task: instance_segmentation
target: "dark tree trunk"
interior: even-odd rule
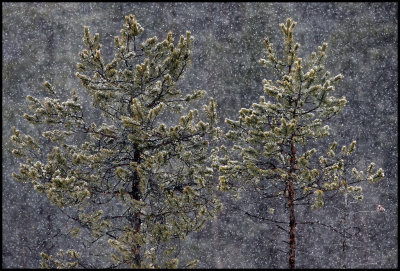
[[[137,170],[136,169],[133,173],[132,180],[132,186],[131,197],[136,200],[141,200],[141,193],[139,184],[140,182],[140,178],[139,178]],[[132,214],[132,225],[135,233],[139,233],[140,232],[141,220],[140,214],[141,213],[137,212]],[[141,260],[140,250],[140,246],[136,244],[136,245],[132,246],[132,252],[134,260],[134,263],[138,266],[140,266]],[[134,145],[134,162],[138,163],[139,165],[140,161],[140,153],[137,145]]]
[[[294,135],[292,135],[291,142],[291,157],[290,162],[289,181],[287,189],[288,189],[288,197],[287,195],[288,200],[289,222],[289,265],[291,269],[295,269],[296,265],[295,266],[296,248],[296,228],[295,207],[294,202],[295,196],[293,178],[292,174],[295,170],[296,153],[296,149],[294,145],[294,140],[293,142]]]

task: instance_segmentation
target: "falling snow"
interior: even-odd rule
[[[328,43],[326,66],[332,75],[342,73],[345,77],[336,90],[336,97],[346,96],[348,102],[342,113],[331,120],[331,135],[341,146],[357,139],[357,148],[354,163],[358,168],[365,168],[372,161],[385,170],[385,177],[379,184],[363,186],[364,198],[362,202],[350,202],[351,220],[348,225],[354,237],[348,240],[346,253],[342,252],[343,242],[339,236],[325,227],[298,225],[297,268],[341,268],[346,261],[346,268],[394,268],[398,266],[398,199],[397,195],[398,183],[398,72],[398,3],[392,3],[211,3],[36,3],[10,3],[2,3],[3,21],[2,43],[3,51],[2,129],[3,133],[2,250],[3,268],[40,268],[40,252],[53,253],[60,248],[84,251],[84,247],[78,242],[69,238],[65,232],[66,217],[41,194],[34,192],[30,184],[16,182],[10,175],[19,169],[19,162],[11,156],[11,127],[15,127],[34,137],[40,136],[40,131],[25,122],[22,116],[27,109],[26,95],[44,97],[43,83],[46,79],[57,89],[61,98],[66,100],[74,88],[86,103],[85,109],[92,119],[96,120],[96,112],[91,111],[89,96],[81,90],[80,81],[75,76],[78,54],[83,48],[83,26],[88,25],[92,33],[99,32],[104,57],[110,62],[113,57],[113,36],[118,34],[126,15],[134,14],[145,30],[144,38],[155,36],[162,40],[170,29],[176,37],[189,29],[195,39],[192,63],[180,87],[184,91],[202,89],[219,104],[220,125],[225,129],[223,120],[228,117],[236,119],[239,110],[259,101],[262,92],[262,78],[276,80],[275,75],[257,63],[264,55],[264,38],[268,36],[278,51],[282,49],[280,23],[290,17],[297,21],[295,40],[301,44],[300,57],[306,57],[324,42]],[[228,195],[222,195],[225,208],[216,220],[209,222],[204,230],[190,235],[181,245],[180,259],[199,258],[198,268],[287,268],[287,234],[275,226],[250,217],[234,207],[239,206],[251,213],[271,215],[277,220],[288,215],[275,209],[261,198],[249,200],[245,191],[237,201]],[[301,221],[319,221],[340,227],[340,210],[329,206],[316,211],[300,206],[297,211]]]

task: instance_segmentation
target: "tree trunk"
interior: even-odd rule
[[[296,227],[295,208],[294,203],[295,195],[294,188],[293,177],[292,173],[295,171],[296,151],[293,140],[295,135],[292,135],[291,140],[291,157],[290,162],[289,179],[288,188],[287,186],[288,192],[288,199],[289,221],[289,248],[290,246],[289,253],[289,265],[291,269],[295,269],[296,245]]]
[[[342,246],[343,254],[343,264],[342,268],[345,269],[347,268],[347,260],[346,249],[347,245],[346,234],[347,221],[348,211],[348,202],[347,193],[345,193],[344,196],[345,205],[344,208],[343,223],[342,221],[343,231],[343,242]],[[346,191],[347,189],[347,183],[346,185]]]
[[[291,269],[295,269],[295,262],[296,242],[296,220],[295,216],[294,199],[295,193],[294,195],[293,181],[290,181],[288,187],[288,197],[289,221],[289,228],[290,226],[289,235],[289,244],[290,248],[289,253],[289,265]]]
[[[141,200],[141,193],[139,184],[140,180],[137,170],[135,170],[133,174],[132,181],[132,186],[131,197],[136,200]],[[135,233],[139,233],[140,232],[141,222],[140,214],[141,213],[137,212],[132,214],[132,225]],[[132,246],[132,252],[134,260],[135,265],[139,267],[141,263],[140,246],[136,244]],[[138,146],[134,144],[134,161],[137,163],[141,162],[140,161],[140,153],[138,150]]]

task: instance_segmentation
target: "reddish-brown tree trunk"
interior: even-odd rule
[[[289,248],[290,246],[289,255],[289,265],[291,269],[295,269],[296,243],[296,220],[295,216],[294,199],[295,193],[294,195],[293,181],[290,181],[288,187],[288,198],[289,220]]]

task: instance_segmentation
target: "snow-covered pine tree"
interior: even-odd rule
[[[346,195],[350,194],[358,200],[362,200],[360,182],[367,181],[375,184],[385,176],[381,168],[376,170],[372,162],[365,173],[347,165],[349,155],[355,150],[356,142],[354,141],[348,146],[344,146],[337,151],[337,142],[333,142],[328,148],[318,145],[319,140],[329,135],[329,126],[324,123],[344,108],[346,101],[345,97],[338,98],[333,96],[335,85],[343,78],[341,74],[331,77],[329,72],[325,71],[324,60],[326,56],[327,43],[322,43],[306,62],[298,57],[299,44],[294,41],[293,34],[296,22],[289,18],[285,24],[280,24],[284,37],[283,58],[279,58],[269,38],[265,38],[266,59],[259,59],[261,64],[272,69],[281,80],[263,80],[264,94],[270,97],[261,96],[259,103],[253,103],[250,108],[241,108],[238,120],[225,119],[231,130],[225,135],[234,148],[222,147],[220,156],[215,156],[214,166],[220,168],[219,189],[238,192],[251,188],[261,194],[261,198],[266,200],[270,207],[264,213],[270,216],[261,218],[269,223],[278,223],[279,227],[287,224],[289,250],[288,251],[289,268],[295,268],[296,244],[296,225],[301,223],[297,220],[296,206],[309,203],[314,210],[324,206],[324,196],[339,191]],[[273,215],[275,210],[284,206],[288,214],[287,221],[276,221]],[[305,224],[319,224],[310,222]]]
[[[205,91],[195,91],[185,96],[176,86],[190,63],[193,46],[193,38],[189,32],[181,36],[176,46],[171,32],[160,42],[154,37],[139,43],[143,29],[133,14],[125,17],[125,22],[119,36],[115,38],[115,58],[107,64],[102,57],[99,34],[90,35],[88,27],[84,27],[84,42],[87,48],[81,52],[76,75],[92,99],[92,109],[83,110],[83,104],[74,90],[70,99],[61,102],[54,87],[47,80],[44,85],[50,96],[43,99],[27,96],[33,114],[24,114],[25,119],[44,130],[41,138],[34,138],[14,128],[12,139],[16,146],[12,153],[21,160],[19,173],[12,173],[17,181],[32,183],[34,189],[44,194],[70,218],[69,233],[76,237],[88,230],[93,234],[89,241],[98,243],[101,238],[114,250],[107,265],[96,266],[95,254],[102,258],[99,263],[104,263],[103,250],[90,255],[84,251],[68,250],[65,254],[62,249],[57,255],[42,254],[42,267],[148,267],[187,267],[195,265],[196,260],[179,265],[177,247],[173,240],[185,238],[189,232],[200,230],[221,209],[221,205],[213,192],[213,172],[210,159],[211,148],[210,143],[220,137],[220,130],[216,125],[216,104],[212,98],[204,108],[206,121],[200,120],[199,112],[191,107],[193,101],[205,96]],[[88,123],[86,111],[94,113],[101,112],[96,122]],[[176,119],[176,125],[171,124]]]

